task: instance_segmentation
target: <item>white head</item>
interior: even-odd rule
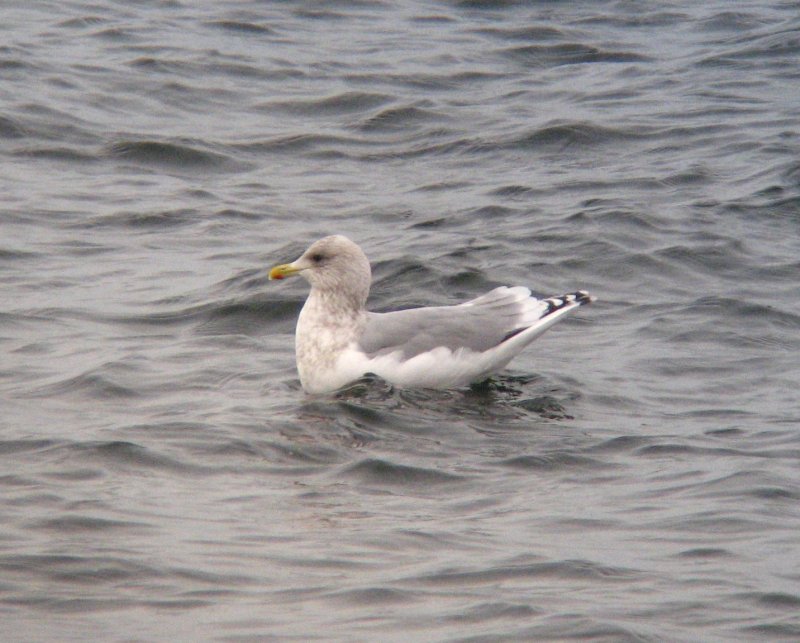
[[[312,244],[298,259],[291,263],[275,266],[269,273],[269,279],[282,279],[299,273],[311,284],[312,289],[324,293],[333,292],[339,297],[344,296],[360,309],[365,305],[371,282],[371,271],[369,261],[359,246],[343,235],[332,235],[321,239]]]

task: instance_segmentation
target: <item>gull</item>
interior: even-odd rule
[[[366,311],[366,304],[371,282],[370,264],[361,247],[343,235],[332,235],[316,241],[294,262],[275,266],[269,273],[269,280],[279,280],[299,274],[309,282],[311,290],[299,315],[295,335],[296,363],[302,387],[309,394],[328,394],[368,374],[375,374],[392,384],[404,387],[444,389],[461,387],[482,381],[502,369],[532,341],[559,320],[596,299],[583,290],[544,299],[534,298],[527,287],[498,287],[481,296],[457,305],[425,307],[382,313]]]

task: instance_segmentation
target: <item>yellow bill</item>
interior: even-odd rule
[[[283,264],[274,267],[269,271],[269,280],[280,280],[298,273],[300,270],[293,266],[295,264]]]

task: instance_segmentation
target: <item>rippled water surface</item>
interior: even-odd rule
[[[338,2],[9,1],[0,10],[0,615],[4,640],[404,640],[800,640],[800,20],[795,2]],[[358,240],[374,263],[373,309],[455,303],[502,284],[525,284],[544,296],[586,287],[599,300],[537,341],[502,374],[479,388],[455,391],[400,390],[368,378],[329,398],[304,395],[294,369],[292,329],[307,289],[300,281],[269,283],[267,268],[295,258],[310,241],[332,232]]]

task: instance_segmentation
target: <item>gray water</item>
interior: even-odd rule
[[[389,2],[49,1],[5,0],[0,11],[0,623],[3,641],[566,640],[707,641],[800,639],[800,15],[795,2]],[[360,242],[374,264],[373,310],[456,303],[499,285],[528,285],[542,296],[587,288],[599,301],[548,332],[491,382],[471,390],[414,392],[368,378],[331,397],[313,398],[302,393],[294,366],[292,329],[308,288],[301,281],[267,282],[268,267],[294,259],[309,242],[335,232]]]

